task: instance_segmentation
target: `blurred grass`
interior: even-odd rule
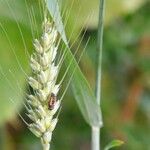
[[[126,6],[116,1],[115,3],[108,0],[107,4],[112,9],[107,9],[106,15],[109,21],[106,20],[106,24],[104,34],[104,47],[102,93],[102,107],[104,119],[104,127],[102,130],[102,146],[106,145],[111,139],[118,138],[124,140],[125,144],[119,149],[126,150],[150,150],[150,145],[149,141],[150,137],[150,124],[149,109],[150,103],[149,99],[150,95],[150,50],[150,21],[149,17],[150,11],[150,2],[145,1],[145,5],[136,3],[134,6],[134,11],[129,10]],[[2,123],[0,130],[0,150],[20,150],[18,149],[28,150],[40,149],[38,141],[26,128],[20,120],[11,118],[16,115],[14,111],[16,109],[20,110],[22,106],[21,100],[23,100],[22,95],[25,93],[20,93],[12,76],[9,72],[9,68],[13,70],[14,74],[20,82],[20,86],[26,88],[26,82],[23,74],[16,64],[16,60],[2,30],[0,28],[0,64],[13,85],[14,89],[10,88],[4,77],[0,74],[0,123]],[[90,128],[85,124],[74,100],[71,92],[69,89],[63,103],[63,108],[59,123],[54,134],[53,145],[53,149],[69,150],[72,149],[86,150],[90,149]],[[96,46],[97,2],[99,1],[94,1],[91,5],[90,1],[86,6],[83,7],[84,14],[81,10],[80,16],[77,20],[77,31],[79,30],[86,17],[93,9],[95,16],[87,23],[88,29],[83,44],[83,46],[89,36],[91,36],[90,42],[87,48],[87,52],[84,56],[80,64],[83,71],[92,85],[94,82],[95,54]],[[23,57],[25,56],[20,36],[16,24],[7,9],[0,9],[1,22],[3,23],[16,49],[16,53],[23,68],[29,73],[29,69],[27,66],[27,57]],[[16,12],[20,17],[19,18],[23,32],[26,37],[29,49],[32,50],[32,43],[30,29],[21,21],[26,22],[22,17],[26,15],[20,1],[16,3]],[[68,26],[74,22],[78,4],[72,8],[72,11]],[[9,96],[15,100],[15,104],[12,104],[8,99]],[[72,27],[67,28],[68,34]],[[21,15],[19,10],[23,10],[23,14]],[[82,7],[85,3],[81,5]]]

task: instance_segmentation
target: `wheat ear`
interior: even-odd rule
[[[54,26],[48,19],[45,19],[44,23],[43,24],[43,31],[42,35],[40,39],[35,39],[34,42],[34,47],[35,51],[31,57],[31,67],[33,72],[33,76],[29,77],[29,83],[33,89],[34,93],[28,96],[28,101],[26,102],[30,105],[30,109],[26,110],[28,111],[28,116],[32,121],[33,122],[29,124],[29,128],[31,132],[39,138],[40,138],[43,146],[43,150],[49,150],[50,148],[50,144],[53,130],[54,130],[58,120],[58,118],[54,116],[58,110],[60,106],[60,101],[56,99],[59,89],[60,85],[57,85],[56,82],[59,67],[55,64],[55,60],[57,52],[58,46],[56,46],[56,42],[58,33]]]

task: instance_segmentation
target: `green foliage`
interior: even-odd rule
[[[1,81],[0,88],[0,98],[1,96],[0,103],[1,103],[0,108],[1,111],[0,124],[11,118],[16,114],[14,113],[16,109],[20,108],[24,96],[25,86],[25,78],[23,73],[20,67],[19,66],[18,62],[20,62],[20,64],[26,73],[27,72],[28,72],[29,68],[27,65],[27,56],[25,55],[25,51],[23,51],[23,46],[18,28],[16,26],[14,21],[7,21],[7,23],[5,22],[1,22],[6,31],[3,31],[1,27],[0,33],[1,31],[0,38],[1,43],[0,46],[0,57],[1,55],[0,64],[0,83]],[[29,36],[31,34],[30,33],[25,27],[22,32],[24,33],[28,33]],[[9,98],[13,98],[14,103],[13,105]],[[7,32],[9,39],[9,41],[7,38],[5,32]],[[25,41],[29,43],[28,46],[30,45],[30,41]],[[16,60],[16,55],[17,57],[18,60]],[[11,71],[12,73],[9,72]]]
[[[48,0],[47,3],[47,7],[52,17],[53,21],[54,21],[58,31],[59,31],[60,34],[63,40],[68,47],[68,42],[66,36],[63,24],[61,17],[59,6],[57,2],[58,1],[52,0]]]
[[[105,150],[109,150],[115,147],[118,147],[122,145],[123,143],[124,145],[124,142],[119,140],[114,140],[110,142],[104,149]]]
[[[0,56],[0,83],[1,81],[0,88],[0,98],[1,96],[0,103],[1,103],[0,108],[1,112],[0,123],[1,124],[5,123],[5,121],[11,119],[11,118],[16,116],[16,110],[17,110],[21,109],[23,102],[24,97],[25,99],[26,88],[27,74],[29,74],[29,67],[30,69],[29,62],[29,56],[32,50],[32,42],[31,25],[28,16],[28,11],[24,0],[18,1],[17,3],[13,1],[8,0],[6,1],[0,1]],[[34,6],[39,6],[35,3],[36,2],[32,3],[32,8],[34,12]],[[35,15],[39,16],[39,12]],[[40,19],[36,21],[40,23]],[[32,2],[30,1],[29,5]]]
[[[69,71],[74,74],[73,76],[72,83],[71,83],[74,94],[79,107],[85,119],[89,125],[94,126],[101,126],[102,124],[101,114],[100,109],[96,102],[96,100],[94,96],[94,94],[89,86],[88,82],[87,81],[81,71],[71,51],[68,46],[68,41],[67,43],[64,29],[63,24],[61,19],[59,10],[58,5],[55,0],[54,1],[48,0],[48,8],[51,15],[53,19],[56,24],[56,26],[61,35],[61,36],[65,43],[67,48],[67,55],[64,61],[65,61],[66,64],[70,64],[70,62],[72,62],[71,67],[70,65]],[[75,71],[74,69],[75,67]]]

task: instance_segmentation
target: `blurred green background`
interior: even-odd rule
[[[121,147],[115,149],[128,150],[150,150],[150,62],[150,0],[106,0],[105,22],[104,37],[103,60],[102,91],[102,104],[101,104],[104,122],[104,126],[101,131],[101,143],[103,148],[111,139],[120,139],[126,143]],[[37,138],[32,135],[28,130],[17,114],[19,111],[23,116],[25,111],[23,105],[25,98],[25,91],[27,92],[28,87],[26,79],[26,73],[30,75],[29,56],[32,51],[32,31],[40,28],[41,17],[38,1],[32,0],[27,0],[28,10],[24,0],[0,0],[0,150],[41,150],[40,143]],[[72,49],[74,53],[83,33],[86,29],[86,33],[80,47],[81,52],[89,36],[90,40],[80,64],[81,68],[93,88],[95,83],[95,67],[96,45],[97,32],[98,12],[98,0],[62,0],[61,5],[63,13],[64,22],[66,22],[66,32],[69,38],[71,36],[70,44],[74,41],[82,28],[83,31]],[[83,119],[70,89],[69,88],[63,102],[62,110],[57,128],[54,133],[52,144],[52,149],[69,150],[90,150],[90,128]],[[34,15],[29,19],[28,11],[31,11]],[[32,22],[34,27],[29,24]]]

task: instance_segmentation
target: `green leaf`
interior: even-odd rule
[[[23,104],[23,99],[25,95],[26,89],[26,77],[23,72],[22,70],[28,74],[29,74],[30,69],[29,62],[28,64],[29,59],[26,54],[24,45],[22,39],[21,34],[18,27],[19,26],[25,41],[27,49],[30,53],[32,50],[32,37],[30,27],[29,19],[27,13],[27,9],[25,5],[25,1],[21,0],[17,1],[8,0],[6,1],[0,1],[0,105],[1,103],[0,108],[1,112],[0,117],[0,124],[2,124],[16,116],[16,110],[19,112]],[[33,2],[35,1],[33,0],[28,1],[33,3],[31,7],[37,7],[37,2]],[[35,14],[35,15],[39,16],[39,9]],[[10,99],[11,99],[15,102],[13,104]],[[17,56],[18,62],[17,61],[15,55]],[[11,49],[10,43],[11,42],[12,47]],[[39,20],[36,20],[39,22],[40,18]],[[10,72],[11,69],[11,74]]]
[[[63,40],[66,45],[67,49],[67,55],[65,60],[65,64],[69,64],[72,60],[72,63],[69,71],[74,73],[74,74],[71,85],[73,90],[74,95],[80,109],[87,123],[92,126],[102,126],[102,121],[101,112],[99,107],[97,103],[96,104],[96,99],[93,92],[90,87],[89,84],[81,71],[71,51],[68,46],[68,42],[67,42],[63,24],[62,21],[59,9],[58,4],[55,0],[48,0],[48,9],[55,23],[57,28],[60,33]],[[75,72],[74,72],[74,68],[76,68]]]
[[[74,58],[73,60],[74,55],[73,57],[72,53],[71,53],[68,48],[68,52],[69,51],[66,59],[66,63],[68,63],[73,59],[72,66],[71,64],[70,71],[71,72],[75,71],[74,70],[74,68],[76,68],[71,84],[72,89],[75,96],[75,98],[80,109],[87,123],[92,126],[102,126],[102,120],[100,108],[96,102],[96,99],[93,93],[93,92],[90,87],[89,84],[81,71],[78,65],[78,64]]]
[[[16,21],[19,23],[21,23],[27,26],[28,28],[29,26],[29,21],[27,17],[26,16],[27,13],[25,5],[23,0],[18,1],[12,4],[12,1],[10,0],[5,1],[5,0],[4,1],[0,1],[0,18],[1,18],[13,21],[15,20]],[[23,11],[20,11],[21,10]]]
[[[7,22],[0,20],[2,24],[6,31],[10,41],[11,41],[14,51],[12,50],[8,40],[1,26],[0,27],[0,105],[1,103],[0,108],[1,112],[0,117],[0,124],[4,123],[7,119],[8,120],[16,115],[15,111],[20,109],[22,105],[22,102],[25,90],[25,83],[26,83],[24,74],[21,70],[17,62],[16,58],[14,54],[15,53],[18,59],[18,62],[20,62],[20,66],[24,69],[25,72],[29,72],[28,60],[26,55],[25,54],[24,48],[22,42],[19,31],[16,25],[15,21],[10,21],[8,18]],[[25,27],[23,32],[25,40],[26,39],[31,39],[31,35],[29,31]],[[26,42],[28,43],[28,47],[30,45],[31,47],[31,42],[27,41]],[[11,102],[10,98],[13,99],[14,103]],[[25,33],[27,33],[26,35],[25,37]],[[11,74],[9,70],[11,70]]]
[[[53,21],[54,21],[57,28],[57,29],[61,35],[63,40],[68,47],[68,44],[64,28],[60,13],[59,8],[59,6],[56,0],[48,0],[47,2],[47,6],[50,13],[53,19]]]
[[[114,140],[110,142],[104,149],[104,150],[108,150],[115,147],[118,147],[124,144],[124,142],[120,140]]]

